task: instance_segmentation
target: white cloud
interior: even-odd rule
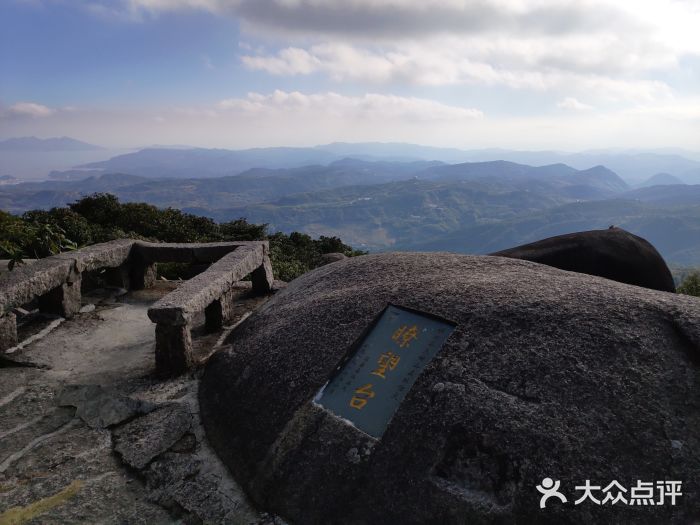
[[[222,110],[232,110],[249,115],[277,116],[281,114],[311,117],[369,121],[416,122],[467,120],[483,118],[483,113],[477,109],[452,106],[426,99],[382,94],[369,93],[362,96],[347,96],[332,92],[310,94],[277,90],[270,94],[249,93],[246,98],[235,98],[223,100],[217,106]]]
[[[561,109],[572,111],[585,111],[593,109],[592,106],[585,104],[581,102],[577,99],[573,97],[567,97],[557,103],[557,107]]]
[[[650,103],[623,110],[603,111],[562,111],[529,116],[481,115],[478,110],[445,104],[429,99],[376,94],[352,96],[329,92],[309,93],[280,90],[265,94],[253,93],[200,107],[176,108],[152,105],[141,109],[88,110],[60,111],[47,119],[19,118],[12,121],[12,136],[67,136],[89,137],[91,142],[118,147],[130,147],[154,143],[185,144],[196,146],[237,148],[267,146],[299,146],[341,141],[351,142],[392,141],[459,147],[467,149],[498,146],[503,148],[580,150],[590,148],[640,148],[681,147],[697,150],[698,126],[700,122],[700,102],[697,98],[675,99],[666,103]]]
[[[444,39],[425,45],[394,46],[391,50],[377,52],[346,44],[328,43],[313,45],[307,50],[296,47],[289,47],[272,56],[246,55],[241,58],[246,67],[276,75],[305,75],[321,72],[338,82],[353,81],[380,83],[396,83],[433,86],[468,84],[490,86],[500,85],[515,89],[525,89],[537,91],[558,90],[572,90],[606,101],[646,101],[667,98],[672,94],[669,86],[660,81],[631,77],[613,77],[590,70],[595,68],[562,63],[560,67],[544,63],[553,61],[547,51],[551,46],[542,47],[540,56],[534,51],[528,52],[512,41],[512,48],[501,42],[464,42],[451,39]]]
[[[666,42],[671,49],[700,52],[700,43],[696,37],[700,11],[696,0],[582,0],[572,1],[550,0],[176,0],[122,0],[122,8],[134,13],[142,12],[151,13],[187,9],[205,10],[216,14],[231,13],[246,22],[248,26],[274,32],[297,33],[306,37],[334,36],[357,40],[397,39],[414,40],[437,35],[485,35],[504,34],[521,36],[548,35],[556,36],[579,35],[590,37],[591,42],[597,35],[616,36],[629,45]],[[105,5],[100,2],[88,1],[89,5]]]
[[[626,110],[626,114],[633,116],[639,116],[648,117],[670,121],[686,121],[693,122],[700,124],[700,99],[690,99],[692,100],[678,101],[672,104],[648,105],[642,105]],[[696,140],[700,143],[700,137]]]
[[[18,102],[9,106],[6,112],[8,115],[16,117],[29,117],[38,118],[51,116],[57,111],[44,105],[32,102]]]
[[[292,47],[282,50],[275,56],[241,56],[242,60],[245,65],[252,69],[263,70],[275,75],[286,75],[309,74],[319,70],[323,67],[320,59],[314,56],[310,52],[299,48]]]
[[[697,0],[121,0],[112,2],[81,0],[86,5],[111,11],[120,10],[137,19],[175,10],[203,10],[219,15],[230,15],[240,20],[246,37],[281,47],[277,52],[244,51],[241,61],[250,69],[281,76],[323,74],[338,82],[350,81],[435,86],[470,84],[540,91],[553,91],[581,96],[589,89],[593,98],[634,102],[667,99],[672,89],[662,81],[658,73],[678,70],[687,56],[700,57],[700,38],[696,37],[700,21],[700,7]]]

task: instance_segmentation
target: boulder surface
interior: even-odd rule
[[[209,360],[200,387],[200,412],[211,444],[256,504],[296,523],[684,523],[700,518],[700,300],[509,258],[438,253],[391,253],[350,258],[315,270],[294,281],[231,333],[230,346]],[[422,371],[379,439],[369,436],[313,401],[358,339],[389,303],[439,316],[457,324],[441,350]],[[661,505],[597,504],[590,500],[576,504],[586,480],[602,489],[615,481],[625,488],[627,501],[637,482],[651,483],[658,502],[657,481],[680,480],[682,496]],[[558,482],[566,503],[551,497],[541,509],[538,488],[547,477]],[[606,492],[593,490],[593,496],[602,501]]]
[[[662,291],[675,292],[675,287],[672,275],[663,258],[650,242],[620,228],[612,226],[604,230],[595,230],[571,233],[548,238],[497,252],[491,255],[527,260],[555,267],[560,269],[604,277],[616,281]]]

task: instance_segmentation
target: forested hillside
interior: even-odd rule
[[[39,258],[88,245],[120,238],[135,238],[154,241],[173,242],[203,242],[249,240],[269,240],[275,277],[284,280],[290,280],[319,265],[323,253],[339,252],[352,256],[362,253],[345,244],[339,238],[322,236],[314,240],[308,235],[295,232],[289,234],[268,232],[266,224],[250,224],[244,218],[221,223],[171,208],[161,209],[146,203],[121,203],[116,196],[108,194],[96,194],[81,199],[65,207],[57,207],[47,211],[41,210],[29,211],[18,217],[0,210],[0,258],[10,259],[10,265],[21,264],[22,258]]]

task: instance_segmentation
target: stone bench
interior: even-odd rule
[[[14,270],[0,274],[0,352],[17,345],[17,322],[13,310],[37,299],[40,311],[70,318],[81,309],[81,286],[83,273],[100,271],[102,276],[108,283],[128,289],[142,289],[152,286],[156,278],[156,264],[163,262],[199,264],[212,264],[206,271],[185,282],[181,287],[166,296],[149,310],[149,316],[156,324],[156,369],[163,375],[183,372],[192,363],[190,325],[194,315],[204,310],[208,328],[213,330],[221,326],[230,314],[230,297],[232,284],[250,274],[254,292],[265,293],[271,290],[273,279],[268,241],[215,242],[211,243],[160,243],[144,242],[131,239],[120,239],[37,260],[30,265],[18,265]]]
[[[192,278],[154,304],[148,311],[148,316],[156,325],[156,371],[162,375],[177,375],[188,369],[193,363],[191,332],[192,322],[197,314],[204,312],[206,328],[211,331],[220,329],[231,313],[231,297],[233,285],[248,275],[251,275],[253,293],[267,293],[271,291],[273,280],[273,275],[268,253],[268,242],[251,242],[236,246],[234,250],[221,257],[204,272]],[[191,245],[190,255],[197,261],[204,257],[216,258],[220,255],[216,247]],[[188,255],[183,252],[167,251],[158,254],[168,253],[173,259],[180,261]]]
[[[70,318],[81,309],[81,278],[83,272],[106,268],[118,268],[125,265],[136,241],[129,239],[123,239],[95,245],[78,250],[36,260],[29,264],[16,266],[12,271],[4,272],[0,275],[0,352],[17,344],[16,316],[11,310],[37,299],[40,311]]]

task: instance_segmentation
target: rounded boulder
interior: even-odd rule
[[[389,253],[350,258],[317,269],[295,280],[237,328],[229,337],[230,346],[209,359],[200,386],[200,408],[209,441],[257,506],[296,523],[688,523],[700,517],[700,299],[638,287],[530,262],[501,257],[427,253]],[[435,356],[426,362],[393,412],[381,436],[372,436],[317,402],[319,394],[375,324],[388,304],[449,321],[455,326]],[[634,487],[648,487],[656,504],[630,504]],[[562,497],[549,497],[541,509],[542,494],[555,482]],[[587,479],[599,504],[589,498],[577,504]],[[671,505],[669,481],[681,481],[679,494]]]

